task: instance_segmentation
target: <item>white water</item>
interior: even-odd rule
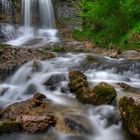
[[[2,6],[2,14],[6,13],[10,13],[11,11],[11,5],[9,1],[7,0],[1,0]]]
[[[113,106],[109,105],[104,105],[96,107],[91,105],[85,106],[79,104],[71,92],[63,93],[61,91],[61,87],[66,88],[69,80],[68,77],[68,72],[74,69],[78,69],[82,63],[86,55],[84,54],[68,54],[61,57],[55,58],[51,60],[37,61],[39,67],[41,67],[37,70],[34,68],[33,70],[33,62],[29,62],[25,64],[9,79],[0,85],[0,91],[6,90],[4,94],[0,99],[1,106],[7,106],[7,105],[15,102],[24,100],[28,99],[32,97],[35,92],[40,92],[46,95],[49,99],[55,103],[63,105],[68,107],[75,108],[79,110],[77,114],[86,117],[89,122],[90,122],[91,126],[92,134],[84,134],[80,136],[74,135],[65,135],[62,133],[54,131],[52,135],[55,137],[53,140],[132,140],[131,138],[127,138],[122,129],[121,122],[115,123],[119,118],[117,108]],[[133,71],[128,69],[128,72],[123,74],[119,74],[114,71],[115,67],[108,70],[97,70],[96,68],[84,71],[85,75],[86,74],[91,85],[95,86],[98,82],[107,82],[114,85],[119,82],[127,83],[133,87],[140,87],[140,73],[136,73],[137,70]],[[61,78],[60,82],[56,84],[55,90],[51,90],[45,87],[43,83],[53,75],[58,75],[66,78]],[[47,136],[37,135],[26,135],[20,134],[22,135],[8,137],[8,140],[39,140],[37,139],[43,140],[45,137],[47,140]],[[117,87],[118,96],[123,93]],[[118,60],[111,60],[114,62],[118,62]],[[112,123],[110,125],[109,123],[112,119]],[[126,81],[129,77],[130,81]],[[30,86],[30,91],[29,89]]]
[[[31,11],[32,5],[32,0],[22,0],[22,13],[24,21],[24,34],[29,34],[30,32],[30,30],[32,26],[31,23],[32,25],[32,9]]]
[[[4,35],[4,39],[7,41],[11,39],[14,39],[17,35],[17,33],[15,27],[9,24],[3,23],[1,23],[0,26],[1,33]]]
[[[58,31],[55,27],[55,19],[53,7],[52,2],[51,0],[41,0],[37,1],[33,0],[22,0],[22,12],[23,22],[23,26],[18,29],[18,38],[17,38],[13,40],[13,39],[7,42],[7,44],[8,44],[19,47],[30,47],[28,48],[35,47],[33,48],[42,47],[46,45],[46,44],[50,44],[54,43],[59,42],[58,33]],[[37,12],[39,16],[39,20],[36,21],[39,26],[37,29],[33,24],[33,18],[35,13],[33,13],[34,8],[34,4],[37,2],[39,2],[38,8],[39,10],[35,12]]]
[[[41,21],[41,27],[45,29],[51,29],[55,28],[55,20],[53,7],[52,2],[51,0],[39,0],[40,13]]]

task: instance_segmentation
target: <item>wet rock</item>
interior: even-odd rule
[[[7,92],[9,88],[7,87],[0,89],[0,96],[2,96]]]
[[[55,115],[52,113],[50,113],[49,106],[51,106],[49,102],[48,104],[46,101],[46,96],[40,93],[36,93],[33,98],[25,101],[15,103],[9,106],[4,109],[3,108],[2,115],[2,119],[4,120],[8,119],[10,120],[14,120],[19,123],[20,123],[21,129],[21,131],[25,131],[34,133],[35,132],[43,132],[48,130],[50,126],[54,126],[55,124]]]
[[[57,113],[56,116],[56,125],[55,127],[57,130],[66,134],[87,134],[91,133],[91,126],[89,120],[85,117],[78,115],[65,115],[67,116],[60,114],[62,113]]]
[[[42,67],[41,63],[37,60],[36,59],[33,63],[32,68],[33,73],[34,72],[38,72],[41,71]]]
[[[69,81],[68,86],[71,92],[76,93],[79,89],[84,87],[88,87],[87,78],[84,74],[79,71],[70,71],[68,75],[69,75],[70,83]]]
[[[33,97],[32,101],[32,105],[36,106],[40,106],[41,104],[45,103],[46,99],[47,99],[45,95],[41,93],[36,93]]]
[[[16,132],[20,130],[20,123],[16,121],[6,120],[2,121],[0,121],[0,133],[2,134],[3,133],[7,133]]]
[[[121,115],[121,116],[123,123],[124,127],[133,135],[139,138],[140,138],[140,96],[138,95],[134,95],[134,94],[132,95],[128,95],[121,98],[119,102],[119,107]]]
[[[83,125],[79,123],[74,120],[73,120],[69,118],[65,118],[65,120],[64,120],[67,127],[68,127],[73,131],[83,133],[87,133],[87,130],[82,126]]]
[[[136,88],[132,87],[129,85],[125,83],[117,83],[118,86],[123,89],[123,91],[127,92],[128,94],[128,92],[131,93],[136,93],[134,94],[140,93],[140,88]]]
[[[41,115],[42,116],[36,115],[24,115],[20,116],[17,120],[21,123],[22,129],[24,131],[33,133],[38,132],[43,132],[47,131],[49,127],[55,125],[55,120],[54,115],[52,115],[48,113],[49,114]]]
[[[56,86],[61,82],[66,80],[66,78],[64,74],[53,74],[55,75],[51,75],[49,78],[44,84],[45,85],[48,87],[50,87],[50,89],[54,88],[54,90]]]
[[[69,75],[69,79],[71,80],[75,80],[79,77],[85,80],[87,80],[87,78],[84,74],[77,70],[73,71],[70,71],[68,75]]]
[[[76,98],[81,102],[85,104],[91,104],[98,105],[105,104],[109,104],[113,101],[116,96],[117,96],[116,91],[112,86],[106,83],[100,83],[100,84],[93,88],[87,87],[80,88],[76,93]]]
[[[87,78],[84,74],[79,71],[71,71],[70,73],[69,71],[69,75],[70,83],[69,81],[68,86],[71,92],[75,93],[77,99],[81,102],[85,104],[92,104],[97,105],[106,104],[110,104],[115,98],[117,96],[115,88],[107,83],[101,82],[103,83],[101,83],[95,87],[93,88],[89,87],[87,80]]]
[[[79,78],[77,77],[78,78],[69,82],[68,87],[69,87],[71,92],[75,93],[80,89],[84,87],[88,87],[88,85],[87,81],[80,77]]]
[[[88,87],[82,87],[84,88],[80,88],[76,93],[76,99],[83,103],[84,104],[95,104],[96,102],[96,94],[94,90]]]
[[[94,87],[93,91],[94,90],[96,94],[96,99],[95,103],[96,105],[105,104],[109,104],[114,100],[117,95],[115,88],[111,85],[110,85],[107,83],[103,82],[101,83],[95,87]]]
[[[31,95],[37,92],[37,88],[35,84],[30,84],[27,88],[24,93],[26,95]]]
[[[47,101],[45,100],[47,100],[46,96],[40,93],[36,93],[38,94],[35,94],[33,98],[28,100],[15,103],[11,105],[10,105],[4,109],[3,110],[2,115],[4,119],[9,119],[13,120],[13,119],[15,120],[18,116],[26,114],[35,114],[44,113],[45,111],[45,106]]]

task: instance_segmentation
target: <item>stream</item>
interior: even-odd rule
[[[32,61],[28,62],[23,65],[10,77],[7,80],[0,84],[0,96],[1,94],[0,103],[0,107],[5,107],[13,103],[22,101],[28,99],[32,97],[35,92],[40,92],[46,95],[48,99],[59,105],[78,110],[73,114],[68,115],[77,115],[86,118],[90,124],[87,124],[88,133],[76,134],[66,134],[57,131],[53,128],[49,129],[48,133],[34,134],[28,134],[18,133],[8,134],[0,136],[0,140],[134,140],[128,133],[123,130],[118,111],[118,107],[115,103],[111,105],[102,105],[98,106],[88,105],[84,105],[78,102],[73,94],[68,91],[67,86],[69,81],[68,74],[69,70],[79,70],[87,76],[89,84],[92,86],[94,86],[101,82],[105,82],[109,83],[115,87],[117,92],[117,97],[118,99],[127,93],[135,91],[136,93],[140,91],[140,62],[136,62],[128,61],[124,59],[114,59],[107,57],[100,56],[95,54],[89,54],[94,56],[100,63],[95,65],[86,66],[86,62],[85,62],[87,54],[75,54],[70,53],[66,54],[62,54],[56,58],[40,61],[36,60],[36,62]],[[134,89],[131,91],[124,91],[117,83],[124,83],[129,85]],[[43,83],[51,77],[55,80],[53,86],[46,88]],[[35,68],[34,63],[37,63]]]

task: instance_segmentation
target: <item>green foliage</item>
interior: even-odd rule
[[[66,51],[64,47],[56,46],[54,48],[53,46],[50,50],[53,52],[65,52]]]
[[[79,31],[74,32],[74,36],[81,39],[81,38],[86,39],[94,40],[95,43],[101,46],[109,46],[110,42],[112,44],[117,44],[122,42],[124,43],[129,42],[130,34],[135,33],[139,34],[140,32],[140,25],[139,21],[140,17],[140,0],[82,0],[80,4],[83,10],[81,14],[81,18],[83,19],[83,28],[84,26],[83,32],[77,32]]]

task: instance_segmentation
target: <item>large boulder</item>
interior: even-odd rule
[[[113,101],[116,96],[117,96],[116,91],[114,87],[106,83],[103,82],[101,83],[95,87],[93,88],[86,87],[79,89],[77,93],[76,94],[76,98],[81,102],[85,104],[91,104],[98,105],[105,104],[109,104]]]
[[[69,75],[70,82],[69,80],[68,86],[71,92],[75,94],[77,99],[78,100],[83,103],[86,104],[92,104],[96,105],[107,104],[113,103],[112,102],[115,98],[117,95],[115,88],[111,85],[110,85],[107,83],[103,82],[93,88],[91,87],[89,87],[88,83],[87,78],[84,74],[79,71],[70,71],[68,75]]]
[[[11,126],[11,122],[9,123],[6,122],[7,128],[9,124],[12,128],[10,128],[15,130],[15,124],[17,121],[19,125],[20,124],[21,131],[31,132],[33,133],[38,132],[42,132],[47,131],[50,126],[54,126],[55,124],[55,117],[54,113],[50,112],[48,108],[49,104],[51,104],[47,100],[46,96],[40,93],[36,93],[33,97],[34,98],[24,101],[15,103],[11,105],[4,109],[3,108],[2,114],[2,118],[5,120],[9,119],[10,120],[14,120],[14,123],[13,121]],[[8,128],[7,130],[4,130],[9,132]],[[0,123],[0,127],[1,129],[1,125]]]
[[[99,105],[100,104],[109,104],[114,100],[117,95],[115,88],[111,85],[107,83],[103,82],[101,83],[95,87],[93,88],[95,89],[93,89],[96,94],[96,99],[95,104]]]
[[[131,94],[133,95],[128,95],[121,98],[119,102],[119,106],[120,112],[124,127],[133,135],[139,138],[140,138],[140,96],[138,95]]]
[[[47,131],[49,127],[55,125],[55,122],[54,115],[51,115],[49,112],[48,114],[42,115],[37,115],[39,114],[35,115],[22,115],[17,119],[21,124],[22,130],[24,131],[33,133],[38,132],[43,132]]]

